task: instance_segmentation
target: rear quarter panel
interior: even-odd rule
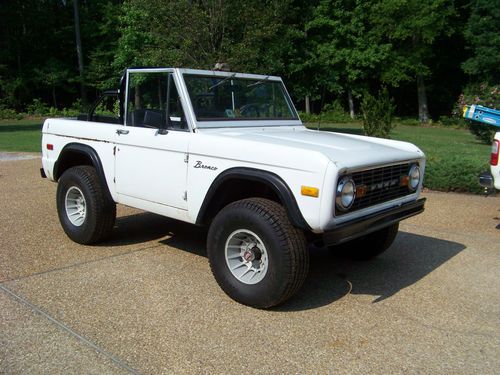
[[[105,175],[108,188],[114,200],[115,198],[113,179],[114,175],[114,166],[113,143],[116,130],[121,125],[62,119],[47,119],[44,123],[42,130],[42,165],[47,176],[50,180],[55,181],[54,170],[54,166],[65,146],[71,143],[77,143],[89,146],[95,150],[100,158]],[[46,144],[53,144],[53,149],[49,150]]]

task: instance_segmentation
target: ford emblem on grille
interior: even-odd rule
[[[398,178],[394,178],[396,179],[393,179],[385,181],[378,183],[373,184],[368,186],[367,190],[370,191],[379,190],[383,189],[386,190],[393,186],[399,185],[400,179]]]

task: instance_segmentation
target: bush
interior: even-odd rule
[[[48,108],[46,104],[41,101],[41,99],[33,99],[32,103],[27,106],[27,113],[30,115],[38,116],[42,116],[46,114],[48,112]]]
[[[350,117],[348,113],[344,110],[342,106],[338,101],[334,101],[334,102],[330,104],[326,104],[320,114],[308,114],[304,112],[299,113],[301,120],[305,123],[346,123],[354,121]]]
[[[498,128],[491,125],[480,123],[473,121],[467,121],[467,125],[471,133],[480,141],[485,144],[491,144],[493,141],[495,133],[498,131]]]
[[[420,121],[416,118],[404,118],[394,117],[394,119],[393,120],[399,124],[407,126],[420,126],[422,125]]]
[[[391,130],[394,126],[392,121],[395,108],[393,101],[390,97],[386,88],[385,88],[378,92],[378,97],[375,97],[365,92],[361,105],[361,110],[363,118],[363,129],[366,135],[379,137],[388,138]]]
[[[470,105],[475,104],[496,109],[500,107],[500,87],[497,85],[490,85],[486,83],[480,84],[471,84],[466,87],[463,94],[461,94],[455,106],[453,114],[457,117],[463,118],[463,107],[466,105]],[[487,124],[479,123],[474,121],[466,120],[467,125],[470,131],[477,139],[486,144],[491,144],[495,133],[499,129]]]
[[[488,170],[488,161],[485,156],[484,162],[466,158],[461,155],[450,155],[446,158],[434,157],[428,157],[424,180],[424,186],[433,190],[461,192],[480,193],[484,192],[484,188],[481,187],[478,182],[478,176],[483,171]]]
[[[1,107],[0,108],[0,119],[10,119],[17,118],[17,114],[15,110],[7,108]]]

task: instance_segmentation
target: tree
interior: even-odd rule
[[[286,34],[286,26],[283,21],[286,17],[287,1],[278,0],[263,2],[255,0],[247,1],[202,0],[198,1],[175,0],[167,2],[156,0],[131,0],[124,3],[121,19],[121,34],[114,64],[124,67],[131,64],[140,65],[184,66],[196,68],[212,68],[218,62],[228,62],[232,69],[260,72],[276,72],[283,69],[282,56],[288,45],[282,41]]]
[[[461,65],[465,72],[481,80],[495,84],[500,81],[500,70],[499,66],[500,56],[500,0],[474,0],[471,5],[471,13],[465,29],[465,37],[468,43],[468,47],[472,52],[472,56]]]
[[[433,46],[438,38],[445,35],[449,36],[454,32],[450,25],[450,20],[456,13],[452,2],[444,0],[382,0],[374,5],[371,14],[371,20],[375,30],[378,34],[381,42],[391,43],[392,47],[383,66],[382,81],[395,86],[404,81],[415,81],[417,88],[419,121],[426,124],[430,119],[427,100],[426,80],[433,74],[427,60],[434,55]]]
[[[84,73],[83,50],[82,45],[80,29],[80,24],[79,7],[78,0],[73,0],[74,21],[75,33],[76,46],[78,65],[78,69],[80,77],[80,85],[81,99],[84,104],[86,104],[86,94],[85,87],[83,79]]]
[[[84,21],[82,25],[82,29],[86,44],[93,47],[88,49],[88,61],[85,73],[85,80],[87,87],[92,87],[98,90],[105,90],[116,86],[120,75],[124,67],[123,65],[118,66],[114,63],[117,52],[118,44],[121,34],[120,25],[121,27],[120,19],[123,14],[123,7],[120,1],[112,0],[95,0],[86,4],[91,6],[83,8]]]
[[[53,58],[48,58],[46,62],[42,68],[35,68],[34,71],[36,79],[39,82],[45,87],[49,88],[52,96],[53,107],[57,108],[58,104],[56,90],[59,87],[64,86],[67,81],[69,76],[69,72],[64,66],[61,62]]]
[[[371,2],[347,0],[322,0],[314,9],[312,19],[306,23],[306,27],[312,58],[316,70],[315,74],[321,77],[322,84],[328,91],[338,94],[343,93],[347,94],[350,115],[353,119],[355,115],[353,96],[361,93],[369,78],[373,76],[376,70],[385,59],[390,49],[390,45],[379,41],[378,36],[371,31],[368,16],[371,12]]]

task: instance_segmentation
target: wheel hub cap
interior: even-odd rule
[[[76,226],[80,226],[84,223],[86,216],[86,203],[85,198],[81,190],[78,187],[74,186],[69,188],[66,194],[65,201],[65,207],[67,216],[69,220],[72,224]]]
[[[244,229],[240,229],[230,234],[226,242],[225,250],[226,262],[232,274],[241,282],[247,284],[255,284],[261,281],[267,272],[268,264],[268,260],[267,251],[261,239],[254,233]]]

